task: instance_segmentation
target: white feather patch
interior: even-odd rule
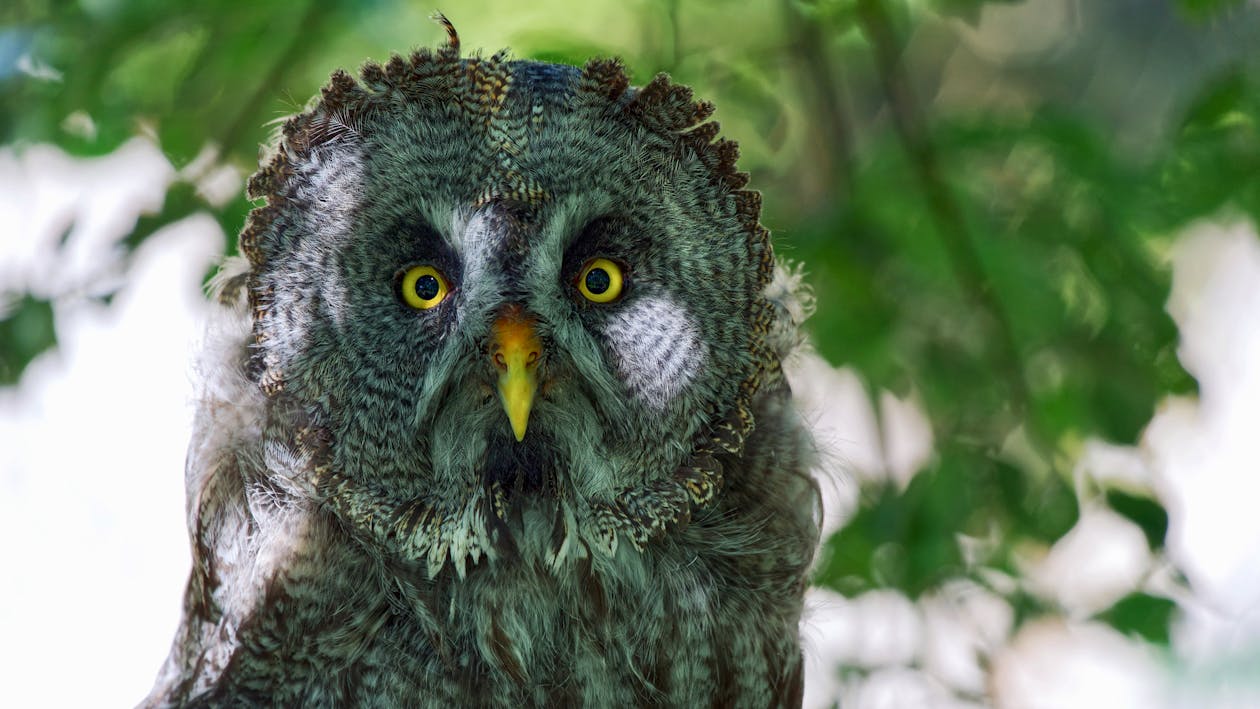
[[[664,409],[695,377],[707,360],[708,352],[697,325],[685,309],[666,296],[650,296],[637,299],[628,304],[605,324],[603,331],[613,353],[613,361],[632,395],[650,407],[659,410]]]

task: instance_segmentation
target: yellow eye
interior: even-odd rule
[[[410,268],[405,272],[400,285],[400,289],[403,300],[411,307],[423,310],[433,308],[445,299],[448,294],[448,284],[440,272],[431,265],[418,265]]]
[[[623,286],[623,277],[621,269],[617,264],[607,258],[593,258],[583,266],[577,281],[578,290],[587,300],[597,303],[609,303],[620,296]]]

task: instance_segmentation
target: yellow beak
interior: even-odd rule
[[[537,387],[535,372],[541,353],[541,345],[535,332],[533,320],[525,316],[517,305],[506,310],[494,323],[490,354],[495,366],[500,370],[498,388],[501,400],[517,442],[522,441],[525,435],[532,403]]]

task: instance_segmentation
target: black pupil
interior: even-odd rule
[[[605,269],[601,268],[593,268],[587,272],[585,279],[585,284],[588,291],[593,294],[598,295],[607,291],[611,283],[611,278]]]
[[[422,300],[431,300],[437,296],[441,287],[435,276],[431,275],[422,275],[417,280],[415,284],[415,291],[418,297]]]

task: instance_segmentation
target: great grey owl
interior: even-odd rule
[[[426,706],[792,706],[801,702],[803,669],[797,628],[819,528],[812,441],[795,410],[780,362],[800,342],[798,298],[776,267],[757,192],[745,190],[733,142],[716,139],[711,106],[662,75],[635,89],[617,60],[592,60],[582,68],[493,56],[461,57],[456,33],[446,21],[447,45],[363,67],[360,80],[338,71],[308,109],[286,121],[273,153],[248,185],[256,207],[217,281],[223,321],[209,336],[205,387],[186,469],[193,564],[177,638],[145,706]]]

